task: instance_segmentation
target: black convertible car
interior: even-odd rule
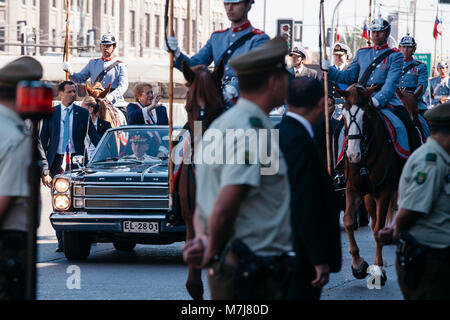
[[[132,251],[137,243],[144,244],[167,244],[185,240],[185,226],[172,227],[166,224],[165,218],[168,208],[168,151],[169,139],[167,126],[124,126],[108,130],[97,147],[92,157],[84,167],[84,157],[78,156],[76,160],[78,167],[55,177],[52,192],[53,210],[50,219],[54,229],[63,231],[64,251],[67,260],[84,260],[89,256],[91,244],[99,242],[112,242],[117,250]]]

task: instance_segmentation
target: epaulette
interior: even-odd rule
[[[401,51],[397,48],[390,48],[391,51],[395,52],[399,52]]]
[[[362,50],[363,49],[371,49],[373,47],[370,46],[368,47],[359,48]]]
[[[425,63],[421,61],[415,60],[416,63],[421,64],[425,64]]]
[[[265,32],[259,29],[253,29],[251,32],[257,35],[261,35],[265,34]]]
[[[261,119],[256,117],[252,117],[250,118],[249,119],[249,124],[253,127],[260,128],[264,128],[263,124]]]
[[[223,33],[229,30],[229,28],[226,28],[228,29],[214,31],[213,34],[218,33]]]

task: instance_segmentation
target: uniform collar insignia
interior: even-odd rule
[[[389,46],[387,43],[381,46],[374,46],[373,48],[378,51],[379,50],[381,50],[389,48]]]
[[[246,30],[251,27],[251,25],[250,21],[247,21],[247,22],[241,25],[242,26],[235,27],[231,27],[231,31],[234,33],[239,32]]]
[[[114,57],[107,58],[101,57],[102,61],[107,62],[111,61]]]

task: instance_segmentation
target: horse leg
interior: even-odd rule
[[[349,240],[350,253],[352,256],[352,272],[356,279],[363,279],[367,274],[366,269],[367,271],[368,264],[360,257],[359,253],[359,249],[356,242],[354,234],[354,223],[356,210],[360,206],[361,202],[361,195],[357,192],[347,187],[346,192],[346,208],[343,220],[345,229],[347,233]]]
[[[364,197],[365,206],[371,218],[371,225],[372,231],[375,227],[376,221],[376,203],[374,199],[371,195],[370,196],[369,194]]]
[[[189,199],[187,198],[190,196],[189,192],[188,188],[193,188],[192,184],[188,178],[188,171],[186,165],[182,164],[180,170],[180,174],[178,187],[180,200],[181,214],[185,222],[186,226],[186,241],[192,240],[195,236],[195,231],[193,225],[193,212],[188,203],[195,204],[195,200]],[[203,283],[201,277],[201,269],[195,268],[191,265],[188,265],[188,277],[185,285],[188,292],[191,297],[195,300],[203,300],[203,292],[204,294]],[[193,194],[193,189],[190,193]]]

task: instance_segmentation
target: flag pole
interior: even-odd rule
[[[66,28],[65,47],[65,62],[68,62],[69,48],[69,0],[66,0]],[[67,81],[69,78],[69,73],[70,72],[66,71],[65,80]]]
[[[330,140],[329,137],[330,136],[329,123],[328,94],[328,72],[326,69],[324,72],[324,96],[325,118],[326,140],[327,166],[329,177],[332,174],[331,169]],[[328,60],[327,56],[326,43],[325,23],[324,14],[324,0],[321,0],[320,5],[321,15],[322,33],[323,55],[323,60]]]

